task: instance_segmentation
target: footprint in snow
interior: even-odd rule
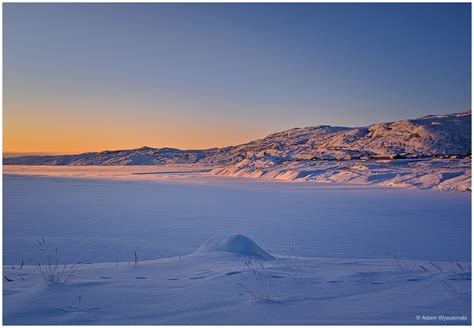
[[[332,283],[330,284],[337,283],[341,283],[345,281],[341,280],[329,280],[331,281],[325,281],[328,283]]]
[[[143,280],[144,279],[148,279],[148,277],[139,276],[137,277],[136,278],[136,279]]]
[[[191,277],[188,279],[194,280],[206,278],[208,276],[199,276],[195,277]]]
[[[225,273],[225,275],[230,276],[230,275],[234,275],[242,273],[244,271],[230,271],[232,272]]]
[[[285,278],[285,276],[277,275],[271,275],[272,278],[280,279]]]
[[[83,312],[96,311],[98,311],[104,309],[99,307],[85,308],[73,306],[68,306],[64,308],[55,308],[55,310],[65,313]]]

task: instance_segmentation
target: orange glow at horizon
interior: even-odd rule
[[[40,112],[34,115],[29,111],[27,116],[18,111],[10,109],[4,112],[3,133],[3,153],[42,153],[71,154],[109,150],[131,149],[147,146],[156,148],[167,147],[183,149],[203,149],[229,146],[244,143],[254,139],[264,137],[263,133],[271,130],[246,125],[242,122],[235,123],[229,122],[220,122],[197,118],[181,119],[161,119],[152,115],[148,117],[132,117],[128,114],[111,116],[98,112],[94,118],[90,118],[83,115],[74,114],[70,111],[47,116]]]

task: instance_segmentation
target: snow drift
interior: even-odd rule
[[[233,233],[224,234],[213,237],[204,242],[194,254],[203,254],[217,252],[224,252],[238,254],[247,257],[251,257],[262,260],[270,260],[274,257],[255,243],[255,242],[245,235]]]

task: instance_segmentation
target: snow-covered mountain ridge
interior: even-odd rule
[[[444,115],[432,115],[410,120],[375,124],[365,127],[350,128],[346,127],[320,126],[289,129],[242,145],[202,150],[182,150],[171,148],[157,148],[143,147],[138,149],[107,151],[74,155],[44,156],[26,156],[11,158],[4,158],[4,164],[9,165],[148,165],[179,164],[234,165],[243,161],[269,160],[276,163],[291,160],[321,160],[378,159],[394,157],[421,157],[454,155],[465,156],[471,153],[471,111]]]
[[[11,158],[4,158],[4,165],[88,166],[178,165],[187,164],[200,167],[212,167],[210,174],[240,177],[297,181],[311,181],[323,183],[368,184],[384,185],[395,187],[466,191],[471,190],[471,111],[446,115],[433,115],[411,120],[375,124],[365,127],[354,128],[323,126],[296,128],[274,134],[242,145],[204,150],[182,150],[170,148],[157,149],[148,147],[128,150],[107,151],[74,155],[52,156],[27,156]]]
[[[471,111],[467,112],[444,115],[428,116],[417,119],[375,124],[365,127],[354,128],[323,126],[304,128],[297,128],[273,134],[263,139],[254,141],[244,145],[234,147],[233,152],[237,151],[259,157],[266,155],[284,158],[313,159],[356,159],[362,157],[390,157],[410,155],[414,157],[440,155],[465,155],[471,152]]]

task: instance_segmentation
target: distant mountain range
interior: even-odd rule
[[[2,159],[5,165],[100,165],[104,166],[119,165],[197,164],[227,166],[244,162],[264,160],[279,163],[287,161],[377,159],[449,156],[466,156],[471,153],[471,111],[444,115],[432,115],[419,118],[394,122],[374,124],[369,126],[352,128],[346,127],[320,126],[292,129],[274,134],[242,145],[202,150],[182,150],[171,148],[157,148],[143,147],[138,149],[95,152],[74,155],[32,156],[10,157]]]

